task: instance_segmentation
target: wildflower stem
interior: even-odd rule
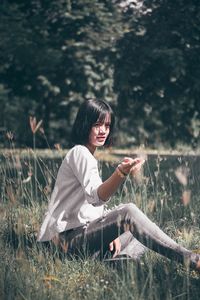
[[[37,163],[36,159],[37,161],[36,155],[36,151],[35,153],[36,149],[36,140],[35,133],[33,133],[33,143],[34,159],[34,170],[35,186],[35,197],[37,200]]]

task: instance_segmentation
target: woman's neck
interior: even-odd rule
[[[85,145],[91,153],[93,155],[94,155],[96,148],[96,147],[88,144],[86,145]]]

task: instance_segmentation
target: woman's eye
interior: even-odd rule
[[[109,129],[110,128],[110,124],[109,123],[107,124],[95,123],[93,126],[93,127],[98,128],[102,126],[105,126],[106,129]]]

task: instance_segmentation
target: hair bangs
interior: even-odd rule
[[[105,110],[106,111],[101,111],[97,120],[96,121],[98,120],[101,124],[102,123],[107,119],[105,118],[109,115],[110,117],[110,113],[109,112]]]

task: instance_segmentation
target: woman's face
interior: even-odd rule
[[[104,145],[107,138],[110,132],[110,128],[111,118],[109,114],[107,114],[106,117],[103,122],[99,122],[97,119],[97,122],[92,126],[89,137],[89,141],[87,145],[91,152],[94,152],[96,148]]]

